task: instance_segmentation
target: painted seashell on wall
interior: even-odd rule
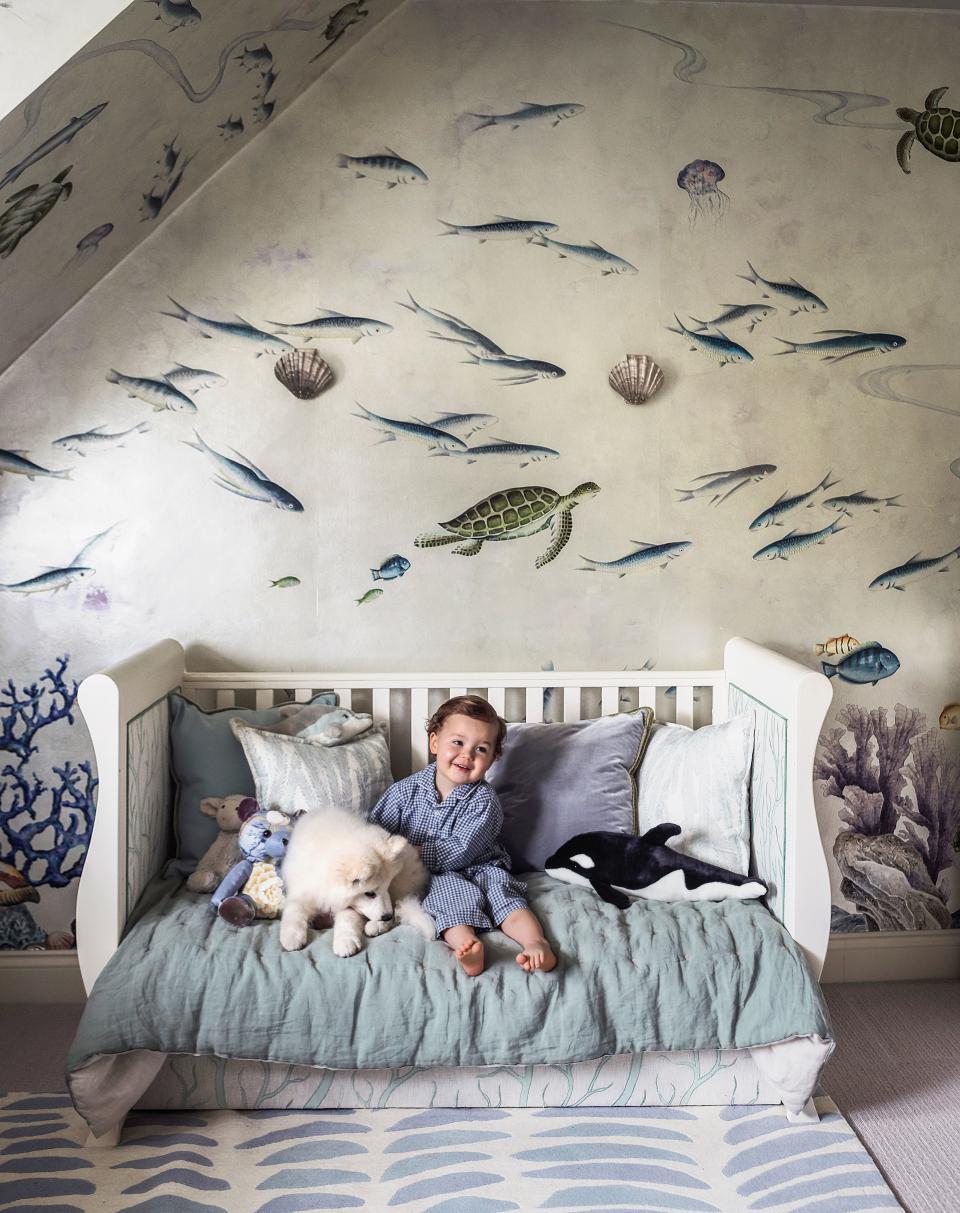
[[[613,367],[609,375],[609,383],[620,396],[629,404],[637,404],[645,402],[659,389],[663,381],[663,374],[661,369],[652,359],[645,355],[629,354]]]
[[[282,355],[275,364],[274,372],[278,380],[295,396],[300,399],[313,399],[320,395],[333,381],[333,373],[328,365],[314,349],[292,350]]]

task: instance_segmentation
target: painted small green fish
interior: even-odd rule
[[[375,600],[383,595],[383,589],[378,587],[367,590],[360,598],[355,600],[357,605],[362,605]]]
[[[298,577],[291,575],[287,575],[270,582],[270,588],[288,588],[298,586],[302,583]]]

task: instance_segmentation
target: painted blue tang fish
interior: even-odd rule
[[[394,554],[381,563],[379,568],[370,570],[373,581],[397,579],[401,577],[411,568],[411,562],[400,554]]]
[[[764,297],[777,297],[791,306],[788,314],[792,315],[800,312],[824,312],[828,310],[827,305],[817,296],[792,278],[785,282],[775,282],[762,278],[748,260],[749,274],[737,276],[760,288]]]
[[[184,442],[190,447],[206,455],[216,468],[215,483],[228,491],[251,500],[264,502],[280,509],[297,512],[304,511],[301,502],[281,486],[273,482],[258,468],[238,452],[233,450],[238,459],[232,459],[218,452],[207,444],[195,430],[196,442]]]
[[[780,338],[774,338],[790,348],[776,352],[776,356],[788,354],[819,354],[822,361],[834,363],[857,354],[882,353],[901,348],[908,342],[905,337],[890,333],[866,333],[853,330],[820,330],[823,335],[832,334],[823,340],[805,343],[799,343]]]
[[[0,591],[22,593],[26,594],[51,591],[55,592],[65,588],[77,581],[92,574],[95,570],[89,567],[72,565],[68,567],[51,569],[30,579],[16,583],[0,584]]]
[[[497,215],[496,221],[478,225],[461,225],[438,219],[448,230],[439,234],[444,235],[462,235],[477,238],[480,244],[488,240],[525,238],[529,244],[535,237],[547,231],[556,231],[557,224],[543,220],[533,220],[517,219],[509,216]]]
[[[356,403],[360,412],[352,415],[371,423],[385,435],[380,442],[395,441],[399,438],[410,438],[427,442],[429,449],[442,455],[455,450],[464,452],[467,448],[465,442],[455,435],[419,420],[412,419],[408,421],[386,417],[374,413]]]
[[[748,305],[723,305],[725,309],[720,315],[711,321],[698,320],[695,316],[690,318],[700,327],[695,331],[701,331],[711,327],[717,328],[736,323],[743,320],[748,322],[748,330],[751,334],[758,324],[766,318],[777,311],[776,306],[760,304],[750,304]]]
[[[618,559],[611,561],[600,561],[581,555],[586,564],[580,567],[580,571],[613,571],[621,578],[629,572],[650,564],[657,564],[661,569],[666,568],[670,562],[692,546],[692,541],[675,541],[659,544],[653,544],[643,541],[629,540],[636,546],[636,550]]]
[[[838,676],[843,681],[854,684],[864,684],[869,683],[875,686],[879,680],[895,674],[900,667],[900,661],[892,651],[882,646],[879,642],[871,641],[862,645],[835,663],[821,662],[821,670],[829,679]]]
[[[954,561],[960,556],[960,545],[938,557],[922,559],[920,551],[903,564],[879,574],[869,585],[868,589],[890,588],[902,591],[907,587],[902,583],[915,581],[932,574],[950,571]]]
[[[280,354],[293,350],[295,347],[278,335],[265,332],[251,325],[241,317],[236,316],[234,321],[228,322],[216,321],[193,313],[175,301],[172,297],[168,297],[177,311],[159,313],[183,321],[206,338],[225,337],[241,342],[248,347],[258,348],[256,356],[260,357],[263,353]]]
[[[805,503],[808,509],[814,504],[812,500],[818,492],[825,491],[838,482],[829,480],[830,474],[829,470],[822,480],[813,488],[807,492],[787,498],[785,490],[774,504],[755,518],[749,525],[749,530],[755,530],[771,525],[783,525],[780,519],[783,514]]]
[[[571,258],[583,261],[592,266],[599,269],[602,275],[635,274],[639,272],[635,266],[593,241],[585,245],[570,244],[555,240],[541,234],[532,241],[536,245],[556,251],[561,259]]]
[[[691,349],[698,349],[719,362],[721,367],[729,363],[750,362],[754,359],[748,350],[721,334],[713,335],[687,329],[675,314],[678,327],[666,326],[669,331],[679,333],[688,339]]]
[[[799,532],[795,530],[759,550],[753,555],[753,559],[788,559],[790,555],[803,550],[815,544],[822,544],[831,536],[845,529],[838,519],[826,527],[815,532]]]
[[[431,310],[419,304],[408,290],[409,303],[398,304],[436,327],[427,330],[437,339],[456,342],[468,347],[472,346],[495,355],[504,355],[504,351],[484,335],[453,315],[439,310]]]
[[[463,117],[474,118],[480,123],[473,129],[478,130],[491,126],[503,125],[515,130],[523,124],[534,122],[548,122],[555,127],[561,121],[582,113],[586,107],[582,103],[567,102],[543,105],[535,103],[524,102],[519,110],[503,114],[486,115],[469,112]]]
[[[388,147],[381,153],[365,156],[353,156],[342,154],[337,155],[337,167],[354,169],[355,179],[368,177],[385,181],[389,190],[401,184],[424,183],[428,181],[427,174],[417,165],[405,159]]]
[[[566,373],[563,368],[545,361],[528,358],[521,355],[498,354],[479,355],[467,349],[468,361],[473,365],[493,367],[512,371],[510,375],[500,377],[499,381],[513,385],[528,383],[540,379],[553,379],[564,377]]]

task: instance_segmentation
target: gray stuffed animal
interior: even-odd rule
[[[238,814],[238,807],[246,797],[242,795],[232,795],[225,797],[209,797],[202,800],[200,806],[201,812],[216,820],[221,832],[199,861],[196,869],[187,879],[187,888],[194,892],[213,892],[241,857],[238,838],[242,822]]]

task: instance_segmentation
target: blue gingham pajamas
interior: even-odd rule
[[[495,791],[484,780],[455,788],[441,801],[435,782],[434,764],[391,786],[372,810],[368,819],[392,833],[401,834],[421,849],[421,860],[432,875],[430,885],[422,906],[435,919],[438,935],[453,925],[469,925],[480,931],[498,926],[514,910],[527,908],[525,884],[510,873],[508,854],[498,842],[503,822],[503,811]]]

